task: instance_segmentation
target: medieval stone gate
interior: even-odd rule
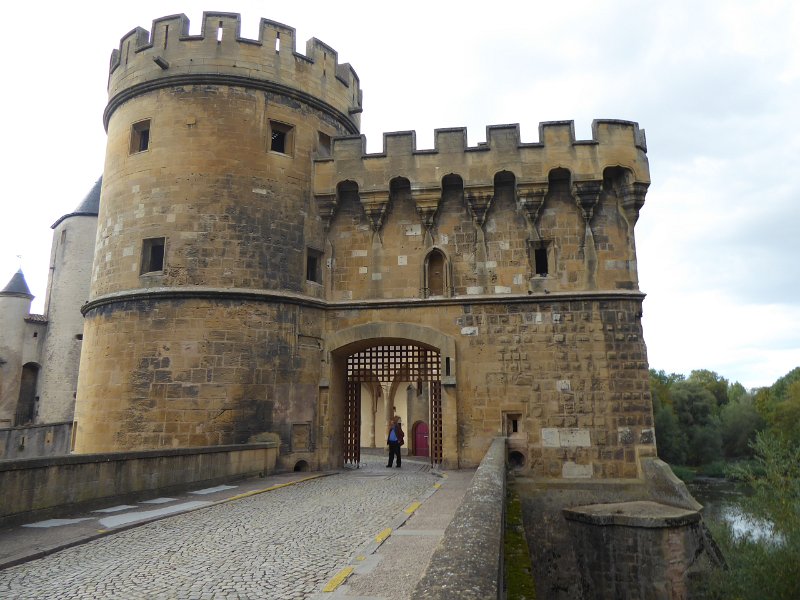
[[[349,355],[346,364],[346,383],[343,430],[344,450],[344,463],[358,465],[360,461],[361,445],[361,394],[363,384],[377,384],[377,390],[392,389],[392,385],[398,381],[429,385],[430,459],[432,464],[441,464],[443,451],[442,422],[441,359],[439,351],[417,344],[386,344],[381,342]],[[391,392],[382,394],[386,404],[384,411],[388,422],[393,412]]]

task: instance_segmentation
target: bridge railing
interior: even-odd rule
[[[126,500],[131,501],[155,492],[166,493],[175,492],[196,484],[213,485],[234,479],[274,472],[278,451],[277,441],[251,444],[60,456],[34,459],[0,460],[0,525],[38,520],[76,510],[88,509],[110,502]]]
[[[414,598],[429,600],[451,598],[483,600],[499,598],[503,585],[503,539],[506,484],[506,438],[499,437],[494,439],[475,474],[470,487],[433,555],[428,568],[412,594]]]

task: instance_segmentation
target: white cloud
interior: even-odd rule
[[[800,87],[800,5],[786,1],[756,3],[743,1],[644,3],[632,0],[540,2],[424,2],[413,0],[398,4],[354,1],[346,5],[310,1],[302,3],[223,2],[212,8],[243,13],[243,36],[256,37],[259,16],[297,27],[298,50],[304,53],[304,41],[315,35],[339,51],[339,60],[351,62],[361,78],[364,100],[363,127],[371,153],[381,149],[383,131],[416,129],[418,147],[432,147],[434,128],[467,126],[471,145],[483,140],[486,125],[519,121],[524,141],[536,140],[539,121],[574,119],[578,138],[589,138],[592,118],[636,119],[647,131],[653,182],[637,228],[641,287],[646,292],[645,331],[652,367],[680,371],[709,367],[748,386],[766,384],[800,363],[800,310],[794,209],[800,202],[800,182],[794,174],[800,161],[800,134],[796,126]],[[149,29],[153,18],[186,10],[186,2],[144,0],[80,12],[69,2],[37,3],[42,18],[7,28],[0,40],[0,67],[14,92],[0,96],[5,132],[0,156],[5,172],[0,228],[0,280],[10,278],[17,266],[17,253],[41,310],[46,282],[52,221],[76,207],[103,169],[105,138],[102,123],[109,53],[135,25]],[[191,11],[192,33],[199,33],[201,10]]]

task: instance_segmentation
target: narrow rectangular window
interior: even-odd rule
[[[270,151],[287,155],[293,155],[294,128],[291,125],[275,121],[270,121],[269,138],[269,147]]]
[[[152,238],[143,240],[140,274],[143,274],[163,271],[164,266],[165,244],[165,238]]]
[[[535,266],[536,274],[542,276],[546,276],[548,273],[547,248],[536,248],[534,252],[535,252]]]
[[[131,129],[130,144],[130,154],[133,154],[146,151],[149,149],[150,132],[150,118],[133,124]]]
[[[550,252],[551,246],[550,242],[546,241],[537,241],[535,242],[529,242],[529,254],[531,265],[536,276],[543,277],[547,277],[551,270],[552,253]]]
[[[311,248],[307,248],[306,261],[306,280],[318,283],[322,283],[322,272],[321,268],[322,258],[322,252]]]
[[[331,137],[328,135],[320,131],[318,134],[318,155],[321,157],[331,157]]]

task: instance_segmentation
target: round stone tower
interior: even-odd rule
[[[38,392],[39,398],[39,421],[46,423],[71,421],[73,417],[84,323],[80,308],[88,300],[102,180],[98,179],[82,202],[70,213],[64,215],[52,225],[53,235],[45,309],[47,325],[42,351],[43,368],[41,373]]]
[[[238,14],[204,13],[201,35],[191,37],[185,14],[154,20],[150,33],[138,27],[123,37],[111,58],[108,105],[104,117],[108,135],[90,298],[84,309],[85,327],[75,420],[77,452],[214,445],[245,442],[256,434],[275,433],[294,451],[312,450],[320,371],[319,339],[322,334],[319,273],[325,233],[311,194],[312,159],[329,154],[331,137],[358,133],[361,99],[358,77],[348,64],[338,64],[336,51],[314,38],[307,43],[305,56],[295,51],[294,29],[262,18],[258,40],[241,39]],[[296,427],[304,428],[299,449],[291,438]]]

